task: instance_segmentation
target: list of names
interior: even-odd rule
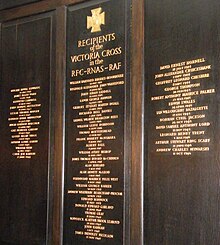
[[[31,87],[13,89],[10,89],[13,97],[12,105],[10,107],[10,115],[8,119],[11,133],[11,144],[14,146],[15,150],[12,155],[19,159],[30,159],[36,155],[33,146],[38,143],[38,137],[37,133],[39,129],[40,122],[41,116],[40,111],[41,105],[38,101],[37,96],[39,89],[40,91],[40,86],[35,86]]]
[[[212,125],[209,119],[209,115],[210,111],[209,102],[215,94],[215,87],[211,81],[211,74],[212,66],[207,62],[205,58],[200,58],[191,60],[160,66],[160,71],[155,77],[154,86],[156,86],[158,93],[150,98],[155,107],[156,122],[155,129],[157,133],[157,137],[155,141],[156,153],[171,153],[174,155],[191,155],[196,152],[206,152],[210,151],[211,138],[209,134],[209,129]]]
[[[105,219],[106,213],[114,209],[114,204],[109,204],[109,199],[111,196],[122,197],[123,193],[119,190],[114,190],[114,183],[119,181],[118,176],[112,176],[111,172],[106,163],[107,162],[117,167],[117,163],[121,160],[119,155],[115,155],[113,150],[107,146],[109,141],[116,141],[118,136],[114,132],[114,128],[117,124],[120,115],[114,113],[115,109],[120,106],[120,102],[113,99],[112,88],[124,85],[124,77],[122,73],[116,75],[71,82],[71,91],[80,91],[80,104],[73,106],[73,110],[77,111],[78,117],[73,119],[73,123],[77,125],[78,133],[77,142],[83,142],[82,146],[77,155],[72,158],[73,163],[83,165],[82,169],[77,176],[73,176],[73,181],[75,185],[75,189],[67,191],[69,194],[80,195],[80,202],[74,204],[75,208],[83,209],[84,215],[81,217],[70,217],[71,221],[84,222],[84,231],[77,230],[74,234],[83,235],[90,239],[100,240],[103,238],[113,238],[113,234],[105,234],[105,224],[116,225],[120,224],[120,220]]]

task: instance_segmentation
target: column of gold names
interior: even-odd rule
[[[33,149],[34,144],[38,143],[38,139],[37,132],[39,128],[41,116],[40,111],[41,104],[37,100],[37,93],[41,86],[34,86],[32,87],[12,89],[11,88],[11,92],[13,96],[13,104],[10,108],[10,115],[8,119],[9,123],[9,127],[11,128],[11,144],[15,146],[15,152],[12,153],[12,155],[19,159],[29,159],[36,155],[36,153]]]
[[[81,170],[77,176],[73,176],[73,180],[75,187],[73,190],[69,190],[68,193],[74,195],[79,195],[81,202],[73,204],[75,208],[84,210],[84,217],[69,217],[74,222],[83,222],[84,226],[84,230],[75,230],[75,234],[84,236],[88,239],[96,240],[100,240],[104,238],[110,239],[114,239],[114,234],[107,233],[106,229],[106,225],[119,225],[120,221],[116,219],[108,219],[108,213],[115,209],[113,204],[109,204],[112,196],[122,198],[123,193],[119,190],[114,190],[114,183],[120,182],[118,176],[113,176],[107,166],[107,162],[116,166],[120,159],[119,155],[115,155],[114,151],[107,146],[109,142],[116,141],[118,136],[114,135],[114,127],[118,124],[119,115],[114,112],[115,108],[122,106],[119,101],[115,100],[112,92],[112,88],[124,88],[124,74],[117,74],[117,75],[74,81],[70,82],[71,86],[70,91],[74,93],[80,93],[80,100],[78,104],[73,106],[73,110],[77,112],[78,117],[73,119],[73,122],[76,126],[78,130],[78,136],[75,140],[79,143],[83,143],[83,147],[79,150],[77,155],[72,157],[73,164],[81,164]]]
[[[163,153],[172,152],[173,155],[190,155],[194,152],[206,152],[210,150],[210,144],[211,140],[207,129],[212,126],[208,116],[209,114],[209,98],[215,94],[215,88],[211,80],[210,73],[212,68],[203,57],[194,60],[184,61],[177,63],[160,66],[160,73],[155,75],[155,85],[161,93],[151,97],[152,103],[156,103],[156,124],[155,128],[158,133],[158,137],[155,142],[157,153]]]

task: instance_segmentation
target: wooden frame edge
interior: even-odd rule
[[[144,172],[143,155],[144,150],[143,145],[143,137],[144,133],[143,126],[143,111],[144,89],[143,83],[144,79],[144,11],[144,0],[132,0],[132,31],[131,54],[131,69],[132,103],[132,155],[131,178],[131,245],[143,245],[143,193],[144,189],[143,176]]]

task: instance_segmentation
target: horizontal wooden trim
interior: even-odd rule
[[[0,22],[3,22],[19,18],[32,15],[35,14],[46,12],[53,10],[61,6],[64,6],[76,4],[81,2],[85,2],[87,0],[45,0],[39,2],[26,5],[10,9],[0,11]]]

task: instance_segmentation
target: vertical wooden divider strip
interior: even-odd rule
[[[66,7],[65,6],[57,8],[56,13],[56,73],[55,92],[56,90],[55,99],[55,138],[54,161],[54,188],[53,186],[54,194],[54,201],[53,222],[52,241],[52,245],[58,245],[62,244],[63,224],[62,226],[63,218],[63,192],[64,170],[64,145],[65,141],[64,137],[65,121],[65,94],[66,60]]]
[[[132,117],[132,155],[131,178],[131,245],[143,245],[143,178],[143,174],[144,170],[143,161],[143,99],[144,93],[143,87],[144,67],[143,59],[144,60],[144,16],[144,0],[132,0],[132,31],[131,54],[131,76]]]

